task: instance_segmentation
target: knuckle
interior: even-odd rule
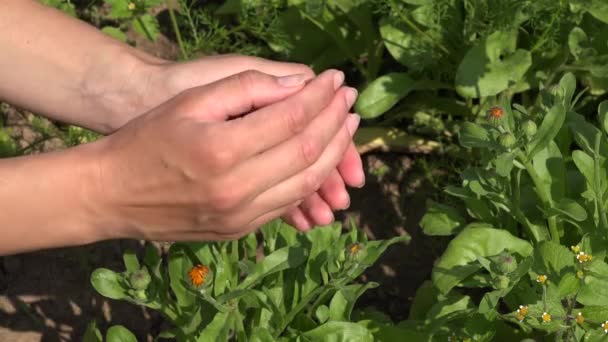
[[[240,73],[235,75],[235,76],[240,88],[246,91],[250,91],[249,90],[254,88],[255,87],[256,79],[258,79],[260,74],[260,72],[253,70],[247,70]]]
[[[289,110],[285,116],[286,121],[286,125],[290,133],[296,134],[302,131],[306,126],[307,122],[306,118],[306,113],[305,109],[303,105],[293,105]]]
[[[312,165],[317,161],[321,154],[321,149],[318,143],[313,140],[306,137],[307,136],[303,136],[300,140],[300,148],[302,160],[308,165]]]
[[[232,211],[238,207],[241,203],[243,198],[238,192],[237,188],[233,187],[221,186],[217,186],[208,192],[207,200],[210,207],[214,210],[218,212],[225,212]]]
[[[322,185],[323,179],[319,173],[313,171],[309,171],[304,177],[304,180],[301,194],[303,198],[317,191]]]

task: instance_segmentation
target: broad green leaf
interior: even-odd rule
[[[292,247],[285,247],[280,249],[265,257],[261,262],[256,265],[251,274],[244,279],[238,286],[237,289],[244,289],[253,286],[254,284],[270,274],[290,268],[294,268],[305,262],[307,258],[307,252],[303,247],[297,246]]]
[[[496,229],[489,225],[485,224],[471,224],[456,236],[449,244],[443,255],[440,258],[433,269],[432,274],[433,284],[443,293],[447,293],[460,282],[472,274],[479,270],[480,266],[476,261],[478,256],[486,257],[496,255],[505,250],[516,253],[524,257],[532,254],[532,247],[529,242],[518,238],[504,230]]]
[[[398,62],[414,71],[419,71],[432,64],[439,58],[440,54],[430,41],[422,37],[399,19],[391,17],[387,17],[380,20],[379,25],[380,32],[385,46],[389,52]],[[438,39],[437,35],[431,29],[425,32],[432,34]]]
[[[548,280],[557,284],[562,277],[567,273],[575,273],[575,259],[571,251],[567,248],[559,244],[549,241],[543,241],[537,245],[534,251],[534,257],[533,270],[538,274],[543,274],[548,276]]]
[[[584,305],[593,305],[608,306],[608,279],[604,279],[597,277],[593,275],[586,275],[583,280],[583,283],[576,298],[578,302]]]
[[[328,321],[328,320],[330,316],[330,310],[328,306],[324,305],[319,305],[315,311],[315,318],[322,324]]]
[[[563,299],[569,296],[572,296],[576,294],[580,288],[581,284],[581,280],[576,277],[574,273],[567,273],[559,280],[558,291],[560,299]]]
[[[576,80],[575,76],[571,73],[566,73],[560,80],[559,85],[563,90],[563,101],[564,99],[563,105],[566,110],[570,110],[572,102],[573,97],[576,90]]]
[[[588,305],[581,309],[580,310],[583,314],[585,318],[596,321],[601,322],[605,322],[608,318],[608,306],[590,305]]]
[[[134,250],[128,249],[123,254],[123,263],[124,261],[125,269],[129,272],[134,272],[140,269],[140,264],[136,254]]]
[[[377,117],[385,113],[407,95],[413,88],[416,82],[406,73],[391,73],[380,77],[370,83],[361,93],[355,106],[356,111],[365,119],[369,119]]]
[[[574,0],[571,2],[577,6],[581,6],[585,10],[591,15],[604,23],[608,23],[608,4],[603,0]]]
[[[247,341],[252,342],[275,342],[276,340],[268,329],[259,326],[254,329],[253,330],[252,334]]]
[[[234,319],[234,315],[229,312],[217,312],[209,324],[202,330],[197,339],[196,342],[211,342],[228,341],[230,331],[233,325]]]
[[[562,104],[555,104],[545,116],[537,132],[531,140],[528,146],[528,157],[532,158],[543,149],[550,144],[559,132],[566,118],[566,110]]]
[[[590,155],[594,155],[596,138],[601,131],[598,127],[590,123],[583,116],[570,111],[567,118],[569,128],[570,127],[573,137],[576,142],[584,151]],[[600,155],[608,159],[608,141],[604,135],[600,133]]]
[[[120,19],[131,18],[133,14],[133,11],[129,9],[130,0],[105,0],[106,3],[111,6],[110,14],[110,18],[116,19]]]
[[[506,152],[501,154],[496,158],[495,162],[496,168],[496,172],[500,175],[504,177],[509,177],[512,170],[514,166],[515,154],[511,152]]]
[[[333,321],[350,321],[352,311],[357,300],[363,293],[369,289],[378,287],[378,283],[368,282],[364,284],[355,284],[346,286],[338,290],[331,300],[329,308],[329,319]]]
[[[411,236],[407,234],[398,236],[385,240],[376,240],[365,243],[365,256],[359,263],[356,270],[349,271],[351,278],[355,278],[362,274],[364,270],[373,265],[382,255],[386,250],[390,246],[398,243],[402,243],[409,244],[411,240]]]
[[[149,14],[144,14],[144,15],[134,18],[132,22],[133,28],[136,32],[154,42],[157,40],[158,35],[160,31],[160,27],[157,18]]]
[[[433,286],[432,282],[427,280],[417,289],[416,294],[410,308],[408,319],[411,320],[423,320],[425,319],[429,309],[437,302],[437,296],[438,294],[436,290]]]
[[[137,342],[137,339],[134,334],[129,331],[128,329],[120,325],[116,325],[109,328],[106,335],[106,342]]]
[[[91,278],[91,283],[98,293],[108,298],[119,300],[122,299],[127,298],[127,288],[126,288],[123,276],[111,270],[103,268],[98,268],[92,273]]]
[[[588,216],[586,211],[584,207],[577,202],[571,199],[563,198],[556,206],[548,209],[548,213],[551,215],[562,215],[568,218],[577,222],[582,222],[586,220]]]
[[[568,44],[570,51],[574,57],[578,60],[584,57],[584,53],[586,50],[586,46],[588,43],[588,37],[584,30],[579,27],[574,27],[570,32],[568,38]]]
[[[483,147],[487,147],[490,143],[490,136],[488,130],[482,126],[471,122],[464,122],[461,127],[459,133],[460,144],[464,147],[479,148]]]
[[[321,325],[314,329],[301,334],[302,341],[334,342],[373,342],[374,340],[372,333],[368,329],[361,325],[355,323],[345,322],[333,322],[329,322]]]
[[[593,158],[586,153],[579,150],[577,150],[572,152],[572,158],[578,170],[582,173],[586,180],[590,184],[594,184],[595,179],[594,162]]]
[[[486,39],[468,51],[457,70],[455,79],[456,89],[461,96],[471,98],[477,98],[495,95],[519,82],[523,77],[532,64],[531,52],[516,48],[517,42],[517,32],[502,32],[498,31],[492,34]]]
[[[566,191],[566,167],[561,153],[557,144],[553,141],[549,141],[544,148],[534,155],[533,160],[533,165],[542,183],[545,192],[549,194],[551,200],[556,202],[561,200],[564,196]]]
[[[177,300],[177,304],[182,307],[187,307],[194,303],[195,297],[184,285],[184,280],[187,280],[189,270],[193,267],[193,264],[186,254],[184,245],[179,244],[174,244],[169,248],[168,262],[169,284]]]
[[[465,219],[461,215],[458,210],[453,207],[434,202],[431,202],[428,210],[421,220],[420,225],[426,235],[435,236],[446,236],[455,234],[461,226],[465,223]]]
[[[103,338],[101,333],[97,326],[97,322],[93,320],[88,324],[85,332],[83,336],[83,342],[103,342]]]
[[[462,311],[473,308],[473,302],[469,296],[455,295],[451,295],[446,298],[436,303],[430,308],[427,314],[427,319],[432,320],[437,320],[445,317],[455,312]]]
[[[106,26],[101,29],[101,31],[118,40],[123,42],[127,42],[127,37],[125,33],[119,28],[111,26]]]
[[[372,334],[375,342],[385,342],[408,341],[428,341],[428,336],[414,327],[407,327],[403,325],[398,325],[388,324],[374,320],[366,319],[356,323],[367,328]]]

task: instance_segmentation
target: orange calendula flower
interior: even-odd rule
[[[504,111],[503,107],[495,106],[490,108],[487,112],[487,117],[490,122],[495,125],[498,125],[504,115]]]
[[[199,264],[195,266],[188,272],[188,276],[189,276],[191,281],[194,286],[198,287],[204,284],[206,280],[206,278],[209,272],[209,268],[207,266],[200,264]]]
[[[574,245],[573,247],[572,245],[570,249],[575,253],[579,253],[580,251],[580,246],[578,245]]]
[[[551,321],[551,315],[549,313],[545,312],[542,315],[542,321],[546,323]]]
[[[576,319],[575,319],[578,324],[583,324],[585,320],[584,315],[583,317],[582,312],[579,312],[576,317]]]
[[[608,321],[604,322],[601,326],[605,333],[608,333]]]
[[[536,280],[539,284],[544,285],[548,279],[549,278],[545,275],[538,275]]]
[[[350,245],[348,249],[349,249],[349,253],[354,255],[355,254],[356,254],[362,250],[362,245],[358,243],[354,243]]]

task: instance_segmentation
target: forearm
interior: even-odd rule
[[[58,11],[29,0],[2,0],[0,4],[0,75],[0,99],[57,120],[73,123],[102,132],[112,132],[130,118],[125,118],[125,113],[136,114],[131,111],[138,107],[141,100],[139,89],[145,87],[138,73],[142,72],[143,65],[159,64],[164,62],[109,37],[88,24],[65,15]]]
[[[0,217],[0,255],[16,253],[45,248],[85,244],[112,237],[108,231],[100,231],[98,221],[101,216],[96,210],[99,200],[93,190],[96,180],[96,166],[95,151],[98,147],[94,144],[89,144],[63,151],[17,158],[0,159],[0,206],[2,210]]]

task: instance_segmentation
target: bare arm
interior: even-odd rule
[[[162,61],[115,40],[83,22],[31,0],[5,0],[0,2],[0,83],[0,99],[55,119],[76,124],[102,132],[112,132],[120,122],[124,121],[122,113],[129,112],[135,104],[141,84],[137,84],[142,77],[136,73],[143,72],[142,65],[155,65]]]

